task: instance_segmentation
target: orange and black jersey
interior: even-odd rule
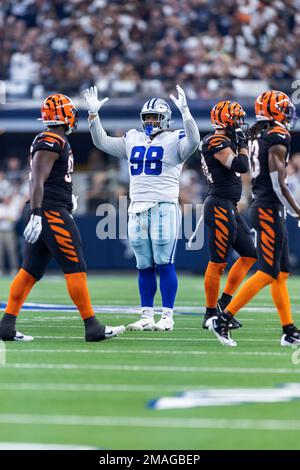
[[[208,182],[209,188],[208,195],[212,195],[231,200],[235,202],[239,201],[242,191],[242,184],[240,175],[232,170],[227,168],[216,159],[213,155],[226,148],[231,148],[234,154],[238,153],[236,144],[232,141],[227,136],[219,134],[208,134],[202,141],[200,145],[202,168]]]
[[[47,179],[44,184],[44,194],[42,206],[46,208],[61,207],[71,210],[72,208],[72,185],[71,174],[73,171],[73,155],[67,139],[57,134],[50,131],[46,131],[37,135],[31,146],[30,153],[30,163],[31,165],[36,152],[42,150],[58,153],[58,158],[54,163],[53,167]]]
[[[252,206],[259,206],[263,207],[264,202],[268,205],[270,204],[282,205],[275,192],[273,189],[269,168],[268,158],[269,150],[273,145],[284,145],[286,148],[286,166],[288,162],[290,150],[291,137],[288,131],[282,127],[277,125],[275,125],[270,128],[264,130],[259,137],[251,142],[250,160],[251,164],[252,190]]]

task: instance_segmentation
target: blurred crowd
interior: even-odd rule
[[[167,95],[177,82],[184,83],[189,99],[202,99],[223,96],[255,96],[269,87],[290,90],[292,80],[300,78],[300,0],[177,0],[1,0],[0,17],[0,80],[6,80],[8,97],[30,97],[39,98],[49,92],[58,91],[74,96],[95,82],[101,92],[114,96],[130,96]]]
[[[76,169],[72,176],[74,193],[79,196],[78,200],[79,204],[78,215],[87,214],[95,215],[97,209],[100,204],[111,203],[117,207],[121,196],[129,197],[129,182],[128,165],[126,160],[114,158],[97,149],[91,149],[86,164]],[[18,221],[20,214],[29,194],[28,175],[28,168],[21,165],[23,160],[14,155],[4,160],[4,164],[0,169],[0,232],[4,225],[2,227],[3,214],[8,214],[10,219],[14,222]],[[206,180],[202,172],[200,154],[197,152],[185,163],[180,182],[180,201],[183,211],[189,211],[193,204],[203,203],[208,189]],[[294,153],[291,157],[287,168],[289,188],[299,205],[300,203],[300,153]],[[243,178],[243,193],[239,208],[242,212],[247,210],[251,194],[250,174],[245,174]]]
[[[21,235],[23,228],[20,220],[23,207],[29,196],[28,173],[28,168],[21,165],[24,160],[15,155],[2,159],[2,165],[0,169],[0,275],[8,270],[13,275],[19,264],[19,253],[23,239]],[[74,193],[78,196],[78,207],[77,216],[88,214],[95,215],[99,205],[109,203],[119,207],[119,196],[128,197],[128,187],[129,181],[127,161],[113,158],[97,149],[91,149],[85,167],[76,170],[73,176]],[[194,204],[198,204],[203,202],[208,189],[206,181],[201,169],[201,161],[197,153],[185,163],[180,182],[180,202],[184,215],[193,210]],[[288,183],[292,194],[300,205],[300,153],[294,153],[291,158],[288,167]],[[250,175],[243,175],[243,194],[239,206],[239,210],[246,213],[251,196]]]

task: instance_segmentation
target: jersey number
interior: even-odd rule
[[[164,151],[163,147],[157,146],[151,146],[147,148],[143,146],[134,146],[132,150],[130,158],[130,171],[132,176],[139,175],[143,173],[147,175],[160,175],[162,171],[162,160]]]
[[[251,177],[254,179],[258,177],[260,173],[260,169],[259,152],[259,147],[258,140],[253,140],[249,145],[250,149],[249,147],[250,153],[249,151],[250,156],[251,170]]]
[[[205,155],[201,154],[201,159],[202,169],[205,176],[209,184],[210,183],[214,183],[212,175],[209,171],[209,169],[204,156]]]
[[[66,175],[65,176],[65,180],[66,182],[71,183],[72,181],[71,173],[73,173],[74,167],[74,158],[72,153],[70,150],[68,158],[68,171]]]

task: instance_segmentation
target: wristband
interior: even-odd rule
[[[32,214],[38,216],[42,216],[42,210],[39,206],[39,208],[32,209]]]

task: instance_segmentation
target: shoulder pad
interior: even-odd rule
[[[265,137],[267,137],[269,141],[273,143],[274,144],[281,144],[286,145],[290,143],[291,136],[289,132],[285,129],[280,126],[274,126],[266,132]]]
[[[125,138],[129,137],[130,136],[135,134],[139,134],[144,132],[143,130],[135,129],[131,129],[127,131],[123,136]]]
[[[66,141],[60,136],[54,133],[45,131],[37,136],[33,143],[33,152],[35,152],[39,150],[43,150],[52,151],[58,153],[62,151],[66,143]]]
[[[217,152],[218,151],[219,151],[230,146],[231,144],[231,140],[226,136],[224,135],[214,134],[210,136],[207,143],[208,145],[208,149],[213,151],[215,148]]]

